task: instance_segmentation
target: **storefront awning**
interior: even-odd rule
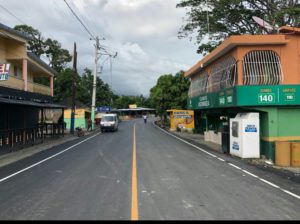
[[[18,100],[14,99],[0,98],[0,103],[8,104],[21,105],[32,107],[46,108],[59,109],[63,109],[67,107],[62,105],[56,104],[44,103],[32,102],[34,101]]]

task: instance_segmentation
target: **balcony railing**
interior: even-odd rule
[[[41,84],[35,83],[28,81],[28,91],[41,94],[51,96],[51,88],[47,86],[45,86]]]
[[[9,75],[8,80],[2,81],[0,81],[0,86],[6,87],[19,90],[24,90],[24,83],[22,79]],[[51,96],[51,88],[40,84],[28,81],[27,84],[27,90],[28,92],[37,93],[44,95]]]
[[[15,89],[22,90],[24,89],[24,83],[22,79],[12,76],[9,75],[8,78],[8,80],[2,81],[0,81],[0,86],[2,86]]]

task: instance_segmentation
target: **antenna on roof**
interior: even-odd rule
[[[261,27],[269,34],[273,32],[274,30],[274,26],[270,25],[269,23],[258,17],[254,16],[251,18]]]

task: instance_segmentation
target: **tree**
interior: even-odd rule
[[[49,65],[51,67],[58,72],[62,71],[67,65],[67,63],[71,62],[72,58],[68,50],[61,48],[61,44],[56,40],[53,40],[49,38],[44,42],[45,48],[45,53],[48,58],[50,62]]]
[[[60,102],[64,99],[72,96],[72,82],[73,70],[71,69],[66,69],[58,73],[54,78],[54,101],[56,102]],[[77,77],[78,80],[81,77]]]
[[[81,76],[78,83],[77,94],[78,100],[86,105],[91,106],[92,104],[93,79],[93,75],[91,70],[87,68],[86,68],[83,73],[82,78]],[[108,84],[105,84],[98,76],[96,79],[96,106],[98,106],[111,105],[114,98],[114,95],[110,88]]]
[[[150,97],[149,99],[151,107],[155,108],[158,114],[162,116],[166,115],[166,110],[171,109],[186,109],[187,100],[188,92],[190,81],[184,77],[184,72],[180,70],[174,77],[172,74],[168,74],[160,76],[157,82],[156,86],[150,89]]]
[[[62,48],[60,43],[56,40],[53,40],[49,38],[45,40],[40,31],[37,30],[30,26],[24,25],[18,25],[13,28],[16,30],[27,34],[32,40],[28,41],[28,50],[36,55],[40,58],[43,54],[44,55],[49,59],[49,66],[58,72],[60,72],[67,67],[67,63],[71,62],[72,58],[68,50]]]
[[[146,99],[143,95],[137,96],[126,96],[122,95],[124,96],[120,96],[115,99],[114,104],[115,107],[120,109],[123,108],[129,108],[127,107],[131,104],[135,104],[139,107],[145,107],[146,105]]]
[[[242,34],[254,34],[258,33],[260,29],[253,21],[252,16],[259,16],[272,24],[276,24],[279,26],[285,25],[298,26],[300,21],[300,5],[297,0],[219,0],[215,1],[211,0],[183,0],[175,7],[189,9],[186,15],[185,23],[181,28],[178,34],[179,38],[183,38],[190,37],[190,39],[196,34],[196,42],[199,46],[197,52],[205,54],[212,51],[215,48],[227,37],[231,35]],[[207,40],[207,35],[210,34],[209,40]],[[207,15],[209,18],[207,21]]]
[[[13,28],[18,31],[19,31],[28,35],[31,39],[32,40],[28,41],[29,47],[28,45],[28,50],[33,53],[39,57],[43,54],[44,54],[45,50],[44,38],[42,37],[41,32],[36,29],[33,28],[33,27],[25,25],[17,25]]]

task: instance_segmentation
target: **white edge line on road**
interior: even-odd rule
[[[282,189],[281,188],[282,191],[298,199],[300,199],[300,196],[293,193],[289,191]]]
[[[229,165],[239,170],[243,170],[241,168],[231,163],[228,163]]]
[[[164,132],[169,135],[189,145],[209,155],[214,158],[217,158],[217,156],[213,154],[208,152],[203,149],[192,144],[172,134],[164,130],[158,126],[155,125],[153,121],[153,125],[157,127]]]
[[[259,178],[259,177],[245,170],[241,170],[251,176],[256,177],[254,178]]]
[[[258,179],[266,183],[266,184],[270,184],[268,185],[272,186],[276,188],[280,188],[280,187],[264,179],[260,178]]]
[[[231,163],[227,163],[231,166],[244,172],[245,173],[249,174],[250,176],[254,177],[263,182],[275,188],[279,189],[284,192],[298,199],[300,199],[300,196],[289,191],[283,189],[278,186],[277,185],[270,182],[255,175],[245,170],[244,170],[237,166]],[[226,162],[226,161],[206,151],[205,150],[198,147],[176,136],[166,131],[160,127],[158,126],[153,122],[153,124],[154,126],[159,128],[160,130],[173,137],[195,148],[213,157],[218,159],[218,160]]]
[[[75,144],[76,145],[71,146],[68,148],[58,153],[43,160],[28,167],[23,169],[8,176],[4,178],[0,179],[0,183],[10,178],[15,176],[32,168],[53,158],[56,157],[61,154],[67,151],[68,151],[73,148],[91,139],[92,138],[93,138],[100,134],[101,133],[98,133],[80,142]]]

